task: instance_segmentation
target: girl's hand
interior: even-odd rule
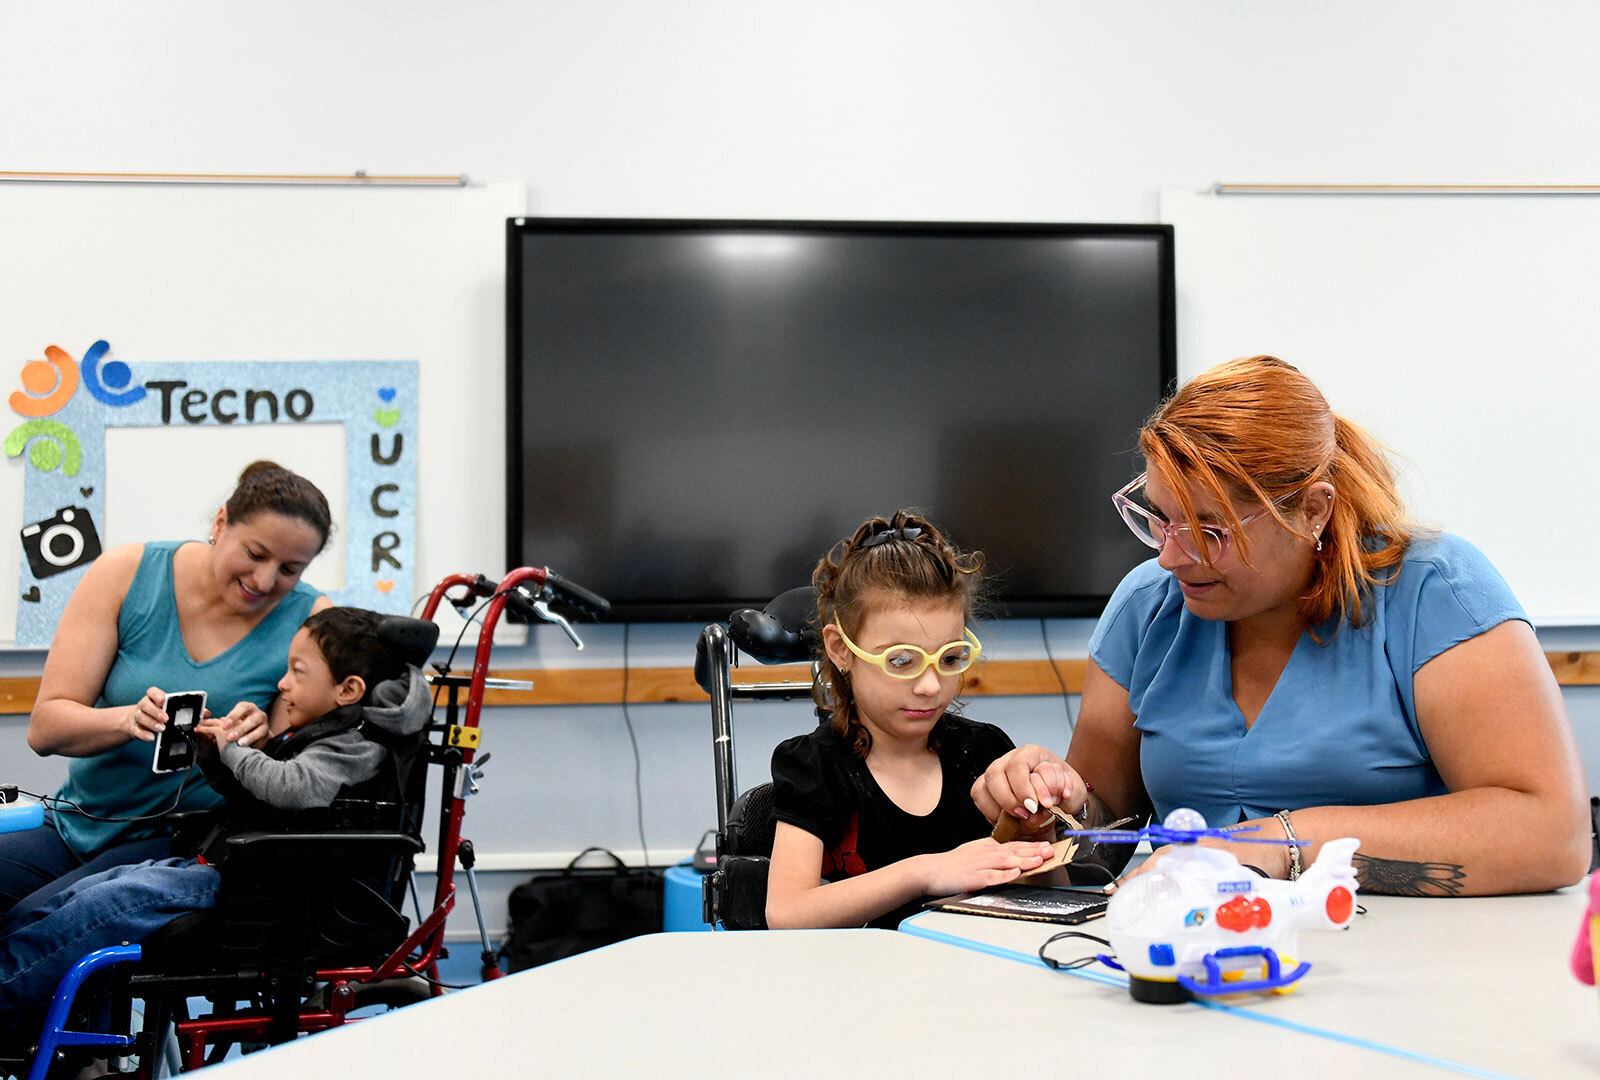
[[[990,838],[982,838],[962,845],[946,853],[926,856],[929,861],[928,874],[923,891],[928,895],[939,896],[976,890],[1012,881],[1023,873],[1036,868],[1054,853],[1049,843],[1016,841],[1002,844]]]
[[[157,732],[163,730],[168,718],[164,710],[165,692],[159,688],[154,686],[147,688],[146,694],[132,707],[127,723],[130,737],[144,742],[153,742]]]
[[[971,793],[976,806],[990,821],[997,821],[1004,812],[1021,819],[1021,832],[1037,832],[1055,821],[1045,808],[1058,805],[1075,816],[1080,816],[1087,799],[1087,789],[1076,771],[1048,750],[1033,744],[1015,749],[993,762],[974,784]],[[1032,800],[1035,806],[1030,810],[1024,800]]]
[[[234,742],[242,746],[248,746],[265,735],[268,724],[268,714],[251,702],[239,702],[223,719],[224,739],[228,742]]]

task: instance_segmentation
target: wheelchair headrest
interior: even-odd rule
[[[405,662],[420,668],[426,664],[437,642],[440,630],[437,624],[431,621],[401,616],[390,615],[383,617],[378,626],[379,639]]]
[[[728,619],[729,637],[737,648],[764,664],[794,663],[810,660],[820,647],[820,635],[815,626],[817,599],[814,587],[804,586],[779,594],[760,611],[746,609],[734,612]]]
[[[820,649],[820,635],[814,627],[816,596],[813,587],[806,586],[786,591],[774,599],[762,610],[740,609],[729,616],[727,637],[734,647],[764,664],[788,663],[810,661]],[[694,676],[698,686],[710,693],[712,680],[711,661],[708,651],[708,634],[720,631],[720,624],[712,624],[703,631],[697,640]]]

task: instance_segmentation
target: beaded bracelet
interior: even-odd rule
[[[1289,881],[1295,881],[1300,877],[1302,870],[1302,859],[1297,836],[1290,820],[1288,810],[1280,810],[1274,816],[1279,820],[1289,841],[1289,854],[1290,858]]]

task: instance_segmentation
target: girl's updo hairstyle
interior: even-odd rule
[[[846,634],[856,640],[871,605],[886,601],[947,603],[960,605],[965,619],[970,621],[978,601],[984,556],[979,552],[962,552],[933,524],[911,510],[899,510],[889,519],[874,517],[861,524],[852,536],[835,544],[817,564],[811,580],[818,596],[818,630],[838,619]],[[833,728],[863,758],[872,744],[869,730],[857,719],[848,675],[837,667],[823,649],[820,659],[820,678],[814,682],[813,697]]]
[[[317,486],[309,480],[271,461],[259,460],[248,465],[240,475],[235,490],[224,505],[228,524],[241,524],[263,511],[301,519],[316,529],[320,539],[319,552],[325,547],[332,528],[331,516],[326,498]]]
[[[1287,514],[1300,506],[1308,487],[1321,480],[1335,488],[1332,516],[1320,537],[1322,550],[1314,554],[1311,588],[1299,601],[1299,615],[1314,628],[1336,615],[1360,627],[1373,587],[1389,579],[1418,528],[1404,509],[1384,447],[1362,428],[1334,414],[1316,385],[1297,369],[1274,356],[1260,355],[1225,362],[1193,378],[1164,402],[1142,428],[1138,439],[1149,470],[1174,492],[1184,521],[1198,531],[1199,522],[1189,491],[1206,492],[1218,506],[1247,566],[1250,550],[1232,501],[1262,506],[1287,529]]]

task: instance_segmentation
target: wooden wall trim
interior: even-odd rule
[[[629,704],[682,702],[705,703],[708,699],[686,667],[634,668],[625,673],[621,668],[505,670],[491,672],[496,677],[534,681],[533,691],[487,690],[486,705],[611,705],[622,702],[625,681]],[[1053,661],[1032,660],[980,662],[968,675],[962,696],[1006,696],[1080,693],[1088,661],[1079,658]],[[1600,652],[1552,652],[1545,653],[1560,686],[1600,685]],[[37,677],[0,678],[0,715],[29,714],[40,685]],[[763,667],[753,665],[735,670],[734,682],[809,682],[809,667],[802,665]]]

